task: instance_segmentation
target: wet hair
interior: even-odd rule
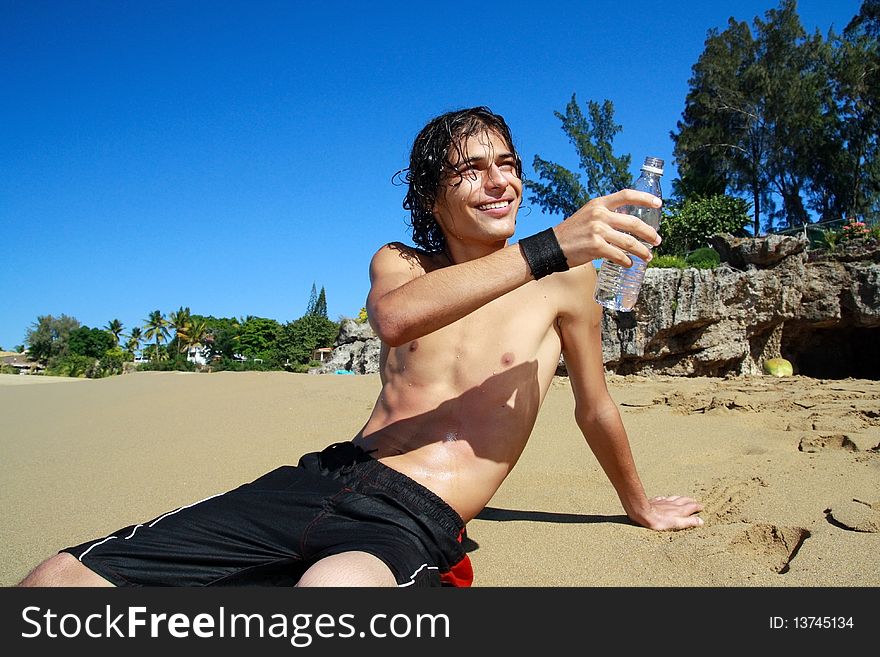
[[[414,244],[429,252],[441,252],[445,249],[446,239],[432,211],[448,175],[458,175],[460,184],[462,175],[449,162],[449,154],[454,150],[459,156],[452,161],[461,161],[468,157],[463,150],[468,138],[475,135],[495,132],[507,142],[516,159],[517,176],[522,178],[522,162],[515,148],[509,128],[503,117],[484,106],[479,106],[445,113],[431,120],[419,133],[415,139],[411,150],[409,167],[394,176],[400,176],[409,187],[402,206],[410,212],[410,223]]]

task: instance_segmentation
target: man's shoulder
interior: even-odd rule
[[[434,253],[415,247],[407,245],[401,242],[390,242],[383,245],[376,253],[373,258],[373,264],[396,262],[403,262],[410,268],[417,267],[426,271],[436,267],[438,258],[438,254]]]

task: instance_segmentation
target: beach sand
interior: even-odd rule
[[[530,441],[516,467],[482,514],[468,525],[468,545],[475,572],[474,586],[753,587],[879,586],[880,575],[880,381],[766,377],[704,378],[609,376],[609,389],[618,403],[648,495],[690,494],[705,504],[703,528],[675,532],[652,532],[628,522],[612,489],[575,425],[570,385],[566,377],[555,378]],[[379,390],[378,376],[315,376],[280,373],[139,373],[96,380],[0,375],[3,558],[0,585],[12,586],[41,560],[60,549],[237,486],[283,463],[295,463],[301,454],[353,436],[367,419]]]

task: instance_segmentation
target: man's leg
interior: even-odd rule
[[[369,553],[357,551],[352,551],[325,557],[310,567],[303,575],[296,586],[305,587],[393,587],[398,585],[392,572],[383,561]]]
[[[108,587],[114,585],[85,566],[75,557],[68,553],[60,553],[44,561],[31,571],[17,586],[22,587],[78,587],[101,586]]]

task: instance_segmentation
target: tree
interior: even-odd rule
[[[315,349],[322,347],[330,347],[335,339],[339,332],[339,325],[325,317],[313,314],[304,316],[285,325],[282,329],[279,336],[279,358],[290,363],[307,364],[311,359]]]
[[[66,355],[68,348],[68,340],[71,331],[80,327],[80,322],[75,318],[62,314],[58,319],[51,315],[39,316],[36,321],[26,333],[25,342],[28,348],[29,355],[32,359],[45,364],[52,358]]]
[[[309,299],[306,310],[305,315],[313,315],[315,311],[317,303],[317,291],[315,283],[313,282]]]
[[[204,317],[199,315],[193,315],[193,321],[200,319],[205,320],[210,339],[205,339],[209,358],[219,357],[224,360],[235,360],[241,349],[240,340],[240,322],[234,318],[218,318],[211,316]]]
[[[81,326],[71,331],[69,336],[68,347],[68,353],[72,355],[85,356],[94,359],[100,359],[111,349],[116,346],[113,336],[108,330],[96,328],[90,328],[86,326]]]
[[[724,195],[714,195],[707,197],[695,196],[676,206],[670,214],[660,224],[661,243],[658,249],[658,254],[685,256],[695,249],[709,246],[710,237],[718,233],[728,233],[736,235],[750,222],[748,203],[744,199]]]
[[[327,309],[327,302],[326,297],[325,290],[324,286],[322,286],[314,308],[313,315],[319,317],[326,319],[328,318]]]
[[[131,330],[127,340],[125,348],[127,352],[133,355],[140,349],[140,344],[143,338],[141,327],[135,326]]]
[[[760,234],[763,221],[766,228],[803,225],[811,220],[810,209],[823,219],[839,218],[849,199],[857,199],[851,207],[865,208],[865,200],[877,186],[876,149],[878,128],[877,119],[877,67],[871,65],[871,52],[877,53],[876,38],[854,36],[846,44],[832,35],[825,41],[818,32],[808,36],[801,25],[794,0],[783,0],[777,9],[766,11],[764,20],[755,17],[752,31],[746,23],[731,19],[725,31],[711,30],[692,76],[682,118],[672,136],[681,179],[673,187],[677,193],[707,196],[727,192],[745,194],[750,198],[753,210],[752,233]],[[870,24],[869,17],[858,25]]]
[[[119,345],[121,335],[123,331],[123,325],[121,321],[117,319],[114,319],[109,322],[105,328],[106,331],[110,333],[113,339],[115,345]]]
[[[583,183],[580,175],[560,165],[543,159],[538,155],[534,156],[533,167],[540,179],[547,184],[529,180],[524,181],[524,187],[532,193],[530,200],[538,204],[549,214],[560,213],[564,216],[570,216],[591,198],[608,194],[631,185],[632,178],[629,172],[631,155],[614,156],[612,145],[614,137],[623,127],[613,122],[613,103],[607,99],[601,105],[589,100],[585,117],[573,93],[564,113],[554,112],[569,140],[575,146],[579,159],[579,164],[587,179]]]
[[[169,314],[169,319],[168,324],[174,329],[175,333],[174,339],[176,346],[175,352],[180,353],[185,349],[180,339],[181,333],[185,333],[188,326],[191,320],[191,313],[190,308],[181,306],[178,310]]]
[[[155,348],[152,353],[155,361],[161,360],[162,352],[160,348],[161,343],[167,339],[169,334],[168,321],[161,312],[160,310],[155,310],[150,312],[149,316],[145,321],[145,333],[144,333],[146,340],[155,340]]]
[[[268,364],[275,364],[279,361],[278,352],[278,339],[281,326],[276,320],[272,319],[249,316],[241,325],[239,335],[239,342],[242,354],[251,359],[259,359]]]
[[[209,330],[207,321],[202,318],[190,317],[188,323],[181,329],[177,332],[177,338],[180,344],[181,351],[185,351],[205,346],[206,341],[209,335]]]
[[[876,220],[880,214],[880,130],[880,0],[864,0],[858,13],[845,28],[842,37],[836,41],[834,64],[834,94],[838,109],[836,141],[838,158],[830,161],[835,167],[826,172],[829,198],[820,196],[818,205],[824,210],[828,206],[827,214],[842,218],[862,217]]]

